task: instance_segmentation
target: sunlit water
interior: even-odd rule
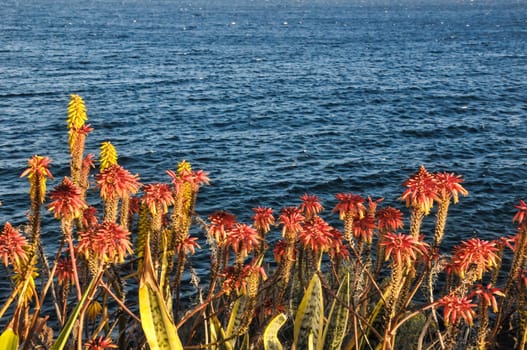
[[[37,153],[53,158],[54,187],[68,171],[66,109],[70,93],[80,94],[86,101],[90,122],[95,131],[88,137],[87,150],[96,154],[101,141],[110,140],[120,153],[119,163],[140,176],[143,183],[170,181],[165,172],[183,159],[210,173],[211,185],[201,191],[196,211],[204,217],[221,208],[235,213],[241,221],[249,222],[253,207],[263,205],[275,208],[299,204],[299,196],[306,192],[318,195],[327,209],[326,218],[338,226],[337,216],[330,214],[336,192],[351,192],[385,198],[384,203],[406,210],[398,198],[404,190],[401,183],[423,164],[431,171],[450,171],[463,175],[470,195],[451,209],[446,238],[447,247],[475,234],[488,239],[515,232],[511,222],[516,201],[526,197],[527,185],[527,5],[523,2],[452,2],[448,5],[403,5],[373,6],[366,2],[343,5],[307,3],[224,5],[205,2],[196,5],[174,1],[7,1],[0,12],[0,196],[0,223],[23,224],[29,204],[27,179],[19,179],[28,158]],[[51,255],[60,233],[47,213],[42,235]],[[201,252],[192,262],[205,276],[209,259]]]

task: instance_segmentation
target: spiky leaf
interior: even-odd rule
[[[96,287],[98,283],[100,278],[100,273],[99,275],[94,276],[91,281],[81,298],[81,299],[70,315],[66,323],[62,329],[57,339],[52,348],[52,350],[61,350],[65,348],[68,339],[79,316],[81,311],[84,307],[88,299],[88,296],[93,292]]]
[[[160,290],[156,280],[153,268],[148,237],[145,246],[144,259],[143,268],[139,285],[139,307],[141,319],[141,325],[145,334],[148,343],[151,350],[182,350],[183,347],[179,338],[176,327],[170,317]]]
[[[0,349],[5,350],[17,350],[18,348],[19,338],[14,332],[11,328],[7,328],[2,334],[0,337]]]
[[[294,341],[297,349],[308,349],[310,334],[312,334],[313,344],[315,349],[322,336],[323,326],[323,319],[324,315],[323,310],[323,302],[322,285],[320,279],[317,274],[314,274],[303,297],[296,314],[294,325]]]
[[[211,337],[210,340],[211,344],[216,344],[208,347],[213,350],[231,350],[233,349],[228,342],[225,341],[226,337],[225,331],[222,326],[220,322],[216,316],[212,316],[210,320],[210,333]]]
[[[328,321],[325,327],[322,340],[319,344],[318,349],[322,349],[327,350],[327,349],[336,350],[341,349],[342,342],[346,333],[347,324],[349,316],[349,310],[347,306],[350,302],[350,297],[349,274],[346,274],[341,283],[337,292],[337,297],[333,302],[328,317]],[[345,306],[341,303],[345,303]]]
[[[235,301],[233,306],[227,327],[226,336],[229,338],[234,335],[239,328],[243,320],[247,296],[243,295]],[[235,346],[237,337],[229,340],[229,344],[233,347]]]
[[[277,336],[279,330],[283,325],[286,322],[287,318],[284,313],[280,313],[272,319],[265,329],[263,337],[264,349],[267,350],[283,350],[283,347]]]

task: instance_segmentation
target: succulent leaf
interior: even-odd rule
[[[310,336],[312,340],[312,344],[315,349],[322,337],[324,312],[323,311],[323,302],[322,285],[320,279],[315,272],[304,295],[297,311],[294,324],[294,342],[296,346],[296,349],[308,349]]]

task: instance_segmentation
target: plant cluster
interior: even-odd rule
[[[102,143],[97,163],[94,154],[85,154],[86,137],[91,131],[84,102],[79,95],[71,95],[67,116],[68,140],[71,157],[69,175],[48,191],[48,180],[53,180],[49,157],[34,155],[21,175],[28,178],[30,202],[27,225],[17,228],[6,221],[0,235],[0,257],[10,276],[13,289],[0,309],[0,317],[7,325],[0,338],[1,349],[287,349],[488,349],[511,346],[522,350],[527,343],[527,204],[520,200],[514,220],[518,234],[489,241],[474,237],[460,242],[450,254],[441,251],[449,206],[467,194],[461,176],[446,172],[429,173],[423,166],[406,180],[401,198],[409,209],[409,231],[405,231],[402,211],[383,204],[381,200],[350,193],[336,193],[333,213],[341,219],[340,230],[322,217],[325,209],[316,195],[302,195],[300,205],[285,207],[276,212],[263,206],[253,209],[253,223],[240,223],[233,214],[220,210],[204,219],[194,212],[200,186],[209,184],[208,174],[183,161],[167,173],[167,183],[142,184],[139,177],[119,164],[117,151],[110,142]],[[46,208],[61,225],[58,250],[49,257],[41,240],[41,218]],[[196,232],[205,235],[210,258],[210,276],[202,284],[192,268],[191,255],[200,248]],[[189,276],[196,289],[194,299],[182,299],[181,285],[185,276]],[[435,211],[433,233],[423,232],[422,224]],[[271,246],[272,230],[282,237]],[[507,254],[511,264],[501,264]]]

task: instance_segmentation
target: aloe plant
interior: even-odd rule
[[[273,318],[269,323],[265,329],[263,337],[264,350],[283,350],[283,347],[277,336],[280,329],[286,321],[288,317],[284,313],[280,313]]]
[[[311,345],[314,349],[322,338],[323,326],[324,312],[322,286],[319,276],[315,273],[312,277],[296,313],[294,324],[294,344],[296,345],[296,349],[308,349]],[[308,341],[311,337],[312,342]]]
[[[346,332],[348,322],[349,314],[348,306],[350,302],[350,291],[349,274],[346,274],[339,287],[337,294],[337,298],[334,299],[328,317],[328,322],[327,322],[323,332],[322,340],[316,350],[340,349]]]
[[[182,350],[183,346],[178,336],[176,326],[170,318],[165,302],[156,280],[153,268],[149,246],[149,241],[148,237],[145,246],[143,269],[139,285],[139,307],[141,319],[141,324],[151,350]]]

